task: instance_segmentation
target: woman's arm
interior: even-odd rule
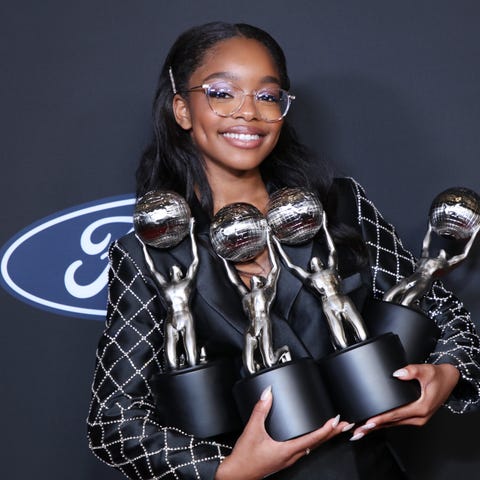
[[[429,293],[421,300],[420,307],[440,328],[441,334],[434,351],[430,356],[427,364],[407,366],[395,374],[400,378],[406,380],[417,379],[422,387],[421,396],[416,402],[368,420],[366,424],[373,428],[377,428],[390,425],[422,425],[428,421],[438,408],[444,405],[453,412],[458,413],[475,410],[480,407],[480,342],[469,314],[457,298],[437,281],[433,285]],[[402,278],[411,274],[415,265],[415,257],[404,248],[395,231],[394,227],[386,222],[358,184],[352,182],[358,205],[358,221],[368,250],[372,273],[374,294],[378,298]],[[367,430],[361,428],[354,431],[354,438],[360,438]]]
[[[219,466],[215,480],[258,480],[292,465],[319,445],[342,432],[346,431],[354,425],[339,421],[339,416],[329,420],[318,430],[289,441],[279,442],[272,439],[265,430],[265,421],[274,400],[271,393],[271,389],[267,388],[263,393],[260,400],[258,401],[242,434],[237,441],[232,452]]]
[[[100,340],[97,352],[97,360],[92,389],[92,398],[88,419],[88,433],[90,448],[101,459],[132,479],[170,478],[195,479],[213,479],[219,463],[231,450],[229,446],[195,438],[173,427],[159,424],[155,412],[155,407],[150,382],[151,376],[162,371],[164,367],[163,350],[163,326],[164,310],[154,288],[150,288],[140,266],[120,242],[116,242],[110,249],[110,261],[108,311],[106,328]]]
[[[444,288],[441,282],[435,281],[429,293],[420,302],[421,309],[439,326],[441,334],[435,349],[428,360],[429,364],[450,364],[457,368],[461,374],[457,385],[445,404],[452,412],[461,413],[480,408],[480,341],[469,313],[463,306],[462,302],[450,292]],[[358,207],[358,219],[369,254],[373,281],[373,291],[376,298],[381,298],[385,292],[402,278],[411,274],[415,268],[416,259],[403,245],[392,225],[386,222],[358,184],[352,181]]]

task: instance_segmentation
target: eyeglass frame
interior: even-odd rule
[[[239,105],[234,111],[227,115],[223,115],[217,112],[212,106],[210,102],[208,94],[208,89],[215,85],[215,81],[214,83],[204,83],[204,84],[192,87],[189,89],[183,91],[187,93],[194,92],[203,92],[207,98],[207,102],[211,110],[217,115],[223,118],[227,118],[232,116],[236,114],[242,107],[244,105],[245,99],[248,95],[254,97],[255,107],[257,101],[256,96],[261,90],[252,90],[251,93],[247,93],[239,87],[234,84],[229,82],[232,86],[237,88],[241,91],[243,95],[241,101]],[[297,96],[290,94],[290,92],[284,89],[279,88],[279,90],[286,93],[288,101],[287,106],[285,111],[280,118],[273,120],[267,120],[261,117],[260,117],[262,121],[269,123],[275,123],[281,121],[287,114],[293,101]]]

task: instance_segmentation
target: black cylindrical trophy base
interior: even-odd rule
[[[392,376],[394,371],[406,365],[405,354],[398,336],[391,333],[387,333],[336,352],[322,359],[319,363],[333,403],[337,411],[343,419],[349,422],[362,422],[373,416],[414,401],[420,396],[419,384],[415,381],[403,381]]]
[[[276,366],[259,372],[236,383],[234,387],[234,395],[242,420],[247,423],[254,406],[259,399],[262,393],[268,386],[272,386],[273,400],[272,407],[265,423],[267,432],[274,440],[283,441],[308,433],[322,426],[329,419],[337,414],[332,407],[317,365],[312,359],[300,359]]]
[[[241,423],[232,393],[232,388],[238,377],[232,360],[226,359],[220,359],[199,365],[156,375],[151,380],[158,414],[161,421],[201,438],[205,438],[234,431],[241,428]]]
[[[366,302],[362,314],[369,331],[372,336],[379,335],[389,332],[396,333],[399,337],[405,350],[406,358],[408,364],[419,363],[423,363],[434,348],[440,333],[439,329],[434,322],[422,312],[405,306],[380,300],[370,299]]]

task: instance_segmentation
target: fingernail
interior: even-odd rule
[[[265,401],[271,396],[272,388],[270,384],[269,386],[265,388],[261,395],[260,400]]]
[[[337,415],[334,419],[332,423],[332,427],[335,428],[337,427],[340,421],[340,415]]]
[[[369,430],[374,428],[376,427],[376,423],[372,422],[368,423],[362,426],[361,428],[365,430]]]
[[[403,369],[396,370],[392,375],[397,378],[406,376],[408,374],[407,370],[402,368]]]
[[[354,427],[355,423],[351,423],[349,424],[344,427],[343,426],[342,432],[346,432],[350,430]]]
[[[365,434],[363,433],[358,433],[354,435],[350,438],[350,441],[356,441],[364,437]]]

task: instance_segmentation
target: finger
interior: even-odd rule
[[[435,410],[431,409],[426,402],[423,401],[419,400],[405,406],[387,412],[383,414],[369,419],[362,425],[355,429],[353,436],[361,434],[365,435],[371,431],[378,429],[392,426],[409,425],[420,426],[425,424],[431,417]]]
[[[415,416],[414,411],[409,411],[405,409],[396,409],[391,412],[375,417],[368,420],[363,424],[358,427],[354,430],[353,435],[361,433],[366,434],[377,429],[382,428],[388,425],[395,424],[408,418]]]
[[[387,428],[400,426],[404,425],[417,426],[419,427],[425,425],[428,421],[430,417],[426,417],[414,416],[416,417],[411,417],[405,418],[391,422],[382,424],[382,428]]]
[[[409,417],[416,416],[417,409],[410,407],[401,407],[390,411],[378,416],[373,417],[365,422],[360,428],[364,430],[370,430],[381,427],[385,424],[397,422]]]
[[[326,421],[322,427],[300,437],[284,442],[301,456],[304,454],[307,449],[312,449],[337,434],[342,432],[343,427],[344,429],[348,422],[340,422],[340,417],[339,415]]]
[[[245,429],[250,428],[254,425],[261,425],[263,429],[265,429],[264,425],[267,416],[271,408],[273,400],[272,389],[269,385],[262,393],[259,400],[258,400],[253,409],[248,422]]]

